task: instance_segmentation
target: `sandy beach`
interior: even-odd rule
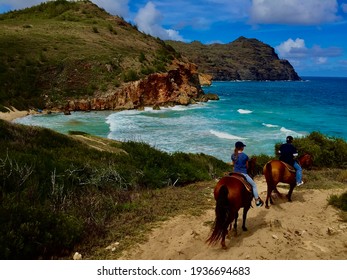
[[[28,111],[25,110],[23,111],[18,110],[13,107],[7,109],[11,110],[8,112],[0,112],[0,119],[8,121],[12,121],[18,118],[24,117],[28,115],[33,113],[33,111],[32,110]]]

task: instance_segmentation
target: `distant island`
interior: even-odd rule
[[[189,59],[189,60],[198,65],[199,71],[211,75],[212,80],[222,81],[239,80],[268,80],[272,81],[277,80],[290,80],[294,81],[301,80],[291,64],[286,60],[280,59],[272,47],[256,39],[249,39],[244,37],[240,37],[233,42],[226,44],[216,44],[205,45],[197,41],[190,43],[186,43],[174,41],[166,41],[170,45]]]

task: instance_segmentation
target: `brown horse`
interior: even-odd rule
[[[221,244],[223,249],[227,248],[225,244],[225,238],[228,232],[228,228],[234,220],[234,230],[237,230],[238,210],[243,207],[243,218],[242,229],[247,232],[246,221],[247,213],[251,205],[253,194],[246,189],[243,177],[241,175],[230,173],[229,176],[222,177],[215,186],[214,191],[214,197],[216,201],[216,205],[215,212],[216,216],[213,229],[211,235],[206,242],[210,244],[214,244],[221,239]],[[253,158],[249,161],[248,168],[248,174],[252,174],[252,169],[255,165],[255,158]]]
[[[272,160],[265,164],[263,169],[263,173],[265,176],[267,184],[267,195],[265,203],[265,207],[268,209],[269,208],[268,203],[269,199],[271,204],[273,204],[271,195],[272,191],[276,192],[280,196],[282,196],[278,190],[276,185],[280,182],[285,183],[291,185],[288,193],[286,196],[289,202],[291,202],[291,196],[294,189],[296,185],[296,181],[295,172],[294,168],[288,168],[288,165],[279,160]],[[313,161],[312,156],[308,154],[305,154],[297,159],[302,168],[311,168]]]

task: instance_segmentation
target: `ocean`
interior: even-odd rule
[[[156,148],[170,153],[178,151],[193,153],[205,153],[216,157],[228,163],[236,141],[243,141],[246,145],[245,152],[249,155],[257,155],[261,154],[274,155],[274,144],[285,141],[286,136],[302,137],[313,131],[318,131],[328,136],[341,138],[347,141],[347,78],[341,78],[303,77],[303,81],[247,81],[213,82],[212,86],[203,88],[206,93],[215,93],[219,95],[220,100],[186,106],[162,107],[160,111],[147,108],[143,111],[133,110],[116,112],[112,111],[88,112],[74,112],[67,116],[60,113],[45,115],[31,115],[14,121],[18,123],[46,127],[62,133],[66,133],[71,130],[76,130],[99,136],[122,141],[140,141],[145,142]]]

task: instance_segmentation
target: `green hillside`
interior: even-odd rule
[[[151,73],[165,71],[173,58],[178,56],[175,51],[161,40],[141,33],[133,26],[116,16],[112,16],[89,1],[77,1],[71,2],[63,0],[46,2],[30,8],[0,15],[0,105],[7,106],[11,105],[19,109],[25,109],[29,107],[42,108],[51,103],[58,104],[66,97],[73,98],[91,96],[119,86],[125,82],[139,79]]]
[[[168,214],[173,210],[184,209],[172,198],[156,198],[156,205],[161,199],[164,206],[155,210],[149,207],[146,196],[153,197],[157,191],[172,186],[179,187],[194,182],[208,180],[220,175],[228,168],[226,163],[204,154],[197,155],[181,153],[168,154],[157,150],[144,143],[127,142],[121,143],[116,141],[94,137],[76,132],[70,137],[50,130],[13,124],[0,119],[0,259],[45,259],[63,257],[70,254],[77,246],[84,246],[90,249],[94,246],[103,246],[105,236],[111,234],[121,241],[129,234],[133,234],[129,227],[134,221],[137,225],[134,230],[142,226],[135,222],[140,218],[142,223],[153,221]],[[115,220],[119,223],[117,227],[110,229]]]

